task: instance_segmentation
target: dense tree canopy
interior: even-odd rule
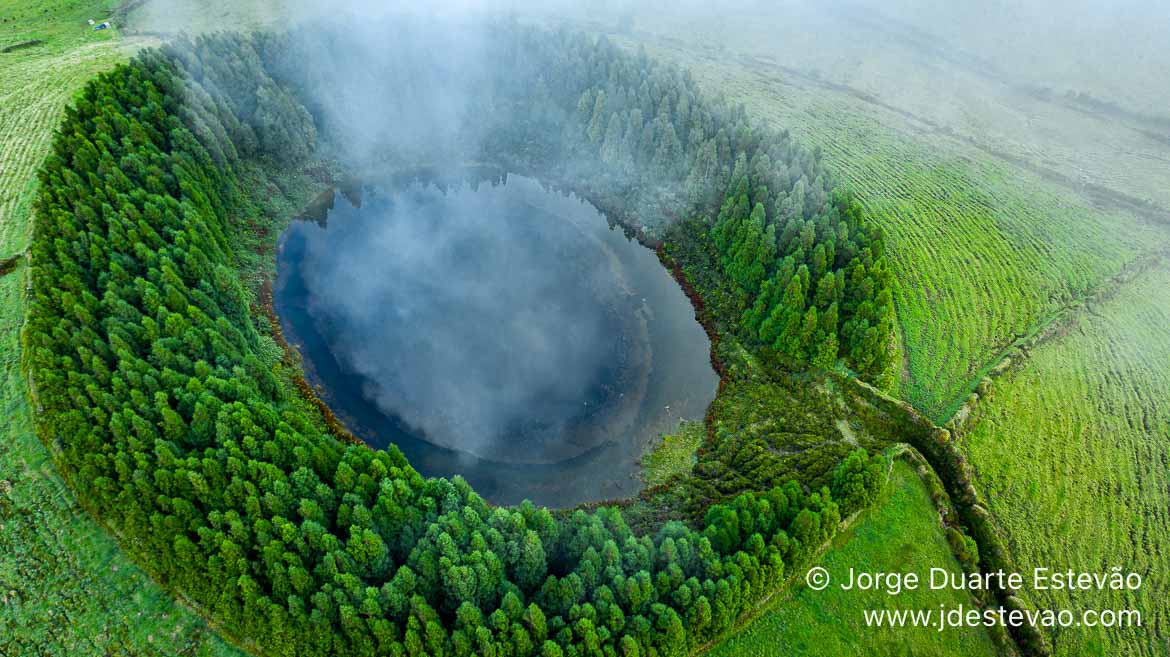
[[[557,516],[533,505],[493,509],[460,479],[423,479],[394,448],[380,453],[321,434],[274,371],[236,274],[231,222],[255,209],[235,178],[243,157],[292,162],[310,156],[318,136],[313,113],[297,98],[297,81],[271,73],[278,37],[217,37],[149,53],[92,81],[69,111],[43,170],[37,210],[26,358],[40,410],[37,427],[85,505],[110,525],[159,580],[198,603],[232,635],[251,637],[266,655],[683,655],[721,633],[833,534],[842,515],[863,506],[880,484],[880,463],[859,452],[841,465],[829,487],[809,491],[792,481],[712,505],[694,526],[669,521],[652,535],[635,535],[615,508]],[[695,214],[723,206],[709,228],[726,272],[747,300],[743,324],[763,342],[828,367],[843,350],[846,361],[863,373],[891,310],[879,239],[867,232],[856,205],[833,193],[815,155],[797,149],[787,137],[749,128],[741,110],[703,103],[686,75],[583,38],[510,28],[498,36],[526,66],[498,93],[523,120],[499,130],[490,144],[499,158],[533,166],[546,162],[550,176],[577,176],[589,192],[625,203],[651,227],[654,210],[680,206]],[[536,85],[522,71],[542,72]]]

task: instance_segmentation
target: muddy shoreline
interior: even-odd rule
[[[305,375],[299,352],[287,342],[275,310],[273,299],[273,288],[271,279],[266,277],[259,288],[256,305],[269,324],[271,335],[284,352],[284,364],[291,369],[293,382],[302,397],[319,411],[329,433],[343,442],[355,445],[366,445],[366,443],[352,433],[321,398],[309,383]]]

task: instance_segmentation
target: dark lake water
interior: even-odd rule
[[[685,419],[700,419],[716,393],[717,377],[708,363],[709,343],[686,296],[650,250],[628,239],[591,205],[516,175],[444,185],[414,181],[362,186],[360,193],[328,197],[316,221],[295,221],[281,238],[274,303],[287,339],[300,351],[308,380],[351,431],[376,449],[395,444],[424,476],[462,475],[488,501],[508,505],[525,499],[555,507],[631,495],[641,487],[637,463],[647,444]]]

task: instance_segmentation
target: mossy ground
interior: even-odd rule
[[[666,435],[642,457],[642,477],[648,487],[664,484],[674,477],[689,472],[696,462],[696,453],[706,436],[706,429],[702,421],[683,421],[674,433]]]

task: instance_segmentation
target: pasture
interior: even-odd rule
[[[980,401],[973,426],[962,444],[976,470],[976,482],[1005,536],[1019,568],[1026,573],[1037,567],[1101,573],[1116,566],[1140,574],[1145,582],[1138,591],[1027,591],[1036,607],[1074,610],[1135,609],[1142,613],[1142,627],[1124,629],[1066,628],[1051,635],[1057,655],[1164,655],[1170,648],[1170,588],[1164,576],[1170,572],[1170,412],[1165,400],[1170,399],[1170,270],[1163,265],[1136,277],[1105,301],[1091,305],[1065,325],[1063,335],[1040,345],[1013,371],[995,381],[990,398]]]

